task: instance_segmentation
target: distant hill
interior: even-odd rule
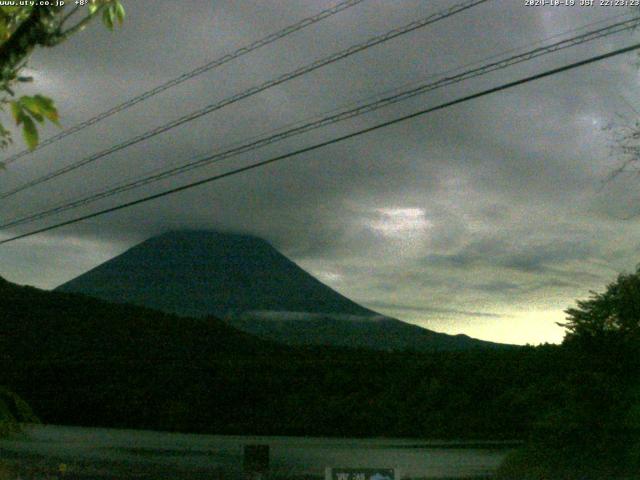
[[[406,350],[427,352],[436,351],[452,351],[482,348],[510,348],[506,345],[482,341],[463,335],[451,335],[439,333],[391,318],[381,316],[374,319],[359,317],[336,316],[317,314],[291,318],[291,314],[280,314],[275,312],[265,316],[248,313],[241,317],[227,319],[228,323],[239,329],[263,338],[291,345],[330,345],[338,347],[357,347],[377,350],[396,351]]]
[[[32,287],[15,285],[0,278],[0,386],[6,386],[21,396],[45,422],[142,428],[195,429],[191,424],[203,423],[205,429],[216,431],[239,402],[226,379],[233,374],[231,363],[248,357],[259,363],[275,354],[287,354],[287,349],[244,333],[213,317],[195,319],[172,315],[137,306],[110,303],[83,295],[44,291]],[[188,416],[191,408],[199,410]],[[216,407],[217,413],[206,410]]]
[[[266,241],[252,236],[206,231],[177,231],[149,239],[78,277],[58,287],[57,291],[81,293],[114,302],[135,304],[175,314],[198,317],[214,315],[249,333],[290,345],[330,345],[392,350],[438,351],[477,348],[496,348],[502,345],[473,339],[464,335],[445,335],[383,316],[356,303],[322,283],[279,252]]]
[[[51,360],[80,361],[85,357],[114,359],[126,355],[136,356],[142,361],[158,360],[175,357],[202,358],[221,353],[248,353],[282,347],[240,331],[215,317],[197,318],[181,317],[139,306],[111,303],[84,295],[50,292],[27,286],[18,286],[0,278],[0,310],[2,314],[0,325],[0,353],[7,355],[11,352],[34,359],[33,348],[37,345],[39,358]]]

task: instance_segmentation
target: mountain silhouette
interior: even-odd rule
[[[148,239],[120,255],[60,286],[57,290],[70,293],[79,293],[118,303],[129,303],[183,316],[200,317],[212,315],[224,319],[241,330],[280,342],[295,345],[328,345],[361,347],[388,350],[445,350],[498,346],[462,335],[453,336],[438,333],[383,316],[352,301],[321,282],[283,255],[266,241],[253,236],[209,231],[175,231]]]
[[[320,313],[335,313],[373,317],[376,313],[361,306],[336,292],[307,273],[265,241],[252,236],[205,231],[178,231],[148,239],[117,257],[64,284],[56,289],[65,292],[82,293],[118,303],[131,303],[185,316],[201,316],[212,315],[222,318],[249,311],[282,311]]]

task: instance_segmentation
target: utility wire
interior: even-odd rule
[[[348,57],[372,47],[429,25],[491,0],[468,0],[446,9],[369,39],[353,46],[273,79],[215,103],[204,107],[181,117],[88,157],[21,185],[13,189],[0,194],[0,199],[4,199],[14,195],[28,188],[38,185],[87,165],[111,154],[124,149],[165,132],[227,106],[281,84]]]
[[[144,203],[238,174],[328,146],[405,121],[454,106],[469,101],[567,71],[640,49],[640,42],[633,45],[550,70],[510,82],[425,109],[387,121],[335,138],[265,160],[209,177],[161,192],[85,215],[19,235],[0,241],[1,245],[65,226]]]
[[[198,168],[227,159],[300,134],[371,112],[425,93],[534,59],[542,56],[637,27],[640,23],[640,18],[635,18],[621,22],[548,45],[540,47],[451,76],[442,78],[434,82],[421,84],[414,88],[391,95],[366,104],[315,120],[299,126],[217,153],[211,154],[179,166],[163,170],[85,197],[23,217],[11,219],[0,225],[0,229],[3,229],[33,222],[68,210],[73,209],[134,189]]]
[[[216,68],[305,28],[361,3],[366,0],[346,0],[335,5],[312,16],[305,18],[294,24],[288,26],[263,38],[207,63],[142,93],[112,108],[86,120],[40,142],[34,150],[25,149],[13,155],[3,162],[6,166],[27,155],[46,146],[54,143],[68,136],[84,129],[169,89],[197,76]]]

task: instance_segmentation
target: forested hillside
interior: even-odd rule
[[[538,412],[547,407],[555,397],[554,389],[560,389],[556,373],[565,363],[559,347],[530,348],[502,351],[445,352],[436,354],[391,353],[323,347],[297,348],[276,345],[240,332],[218,320],[181,318],[138,307],[111,304],[79,295],[47,292],[4,282],[0,290],[0,307],[5,314],[2,323],[0,381],[22,395],[44,422],[68,424],[161,429],[204,432],[327,435],[373,435],[435,437],[518,437],[525,433]],[[541,383],[552,388],[539,389]]]
[[[527,447],[508,459],[501,471],[502,478],[542,479],[557,471],[568,475],[553,478],[579,478],[575,474],[598,472],[620,478],[639,466],[640,380],[637,316],[639,273],[618,280],[633,284],[627,292],[603,295],[569,310],[568,335],[563,345],[450,352],[386,352],[329,347],[288,347],[262,340],[236,330],[216,318],[193,319],[174,316],[139,307],[112,304],[79,295],[47,292],[2,282],[0,286],[0,308],[3,313],[0,341],[0,382],[25,399],[44,422],[75,425],[121,427],[231,434],[374,436],[486,439],[527,439]]]

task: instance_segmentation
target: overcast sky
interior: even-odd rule
[[[155,234],[178,228],[222,229],[259,235],[327,284],[368,308],[441,332],[462,333],[488,340],[522,343],[559,342],[564,310],[592,290],[601,290],[620,272],[633,270],[638,262],[640,218],[625,219],[638,208],[638,178],[624,176],[603,185],[603,181],[620,160],[611,152],[610,122],[634,121],[639,104],[637,55],[630,54],[492,95],[196,189],[0,247],[0,275],[17,283],[53,288]],[[516,48],[524,50],[549,37],[630,12],[620,7],[526,7],[521,0],[495,0],[279,86],[11,198],[0,201],[0,219],[33,212],[165,166],[177,164],[318,115]],[[126,0],[128,17],[123,28],[112,34],[98,23],[55,49],[37,51],[29,65],[36,82],[20,93],[41,92],[56,99],[64,126],[71,126],[145,90],[336,3],[322,0],[217,1],[207,0]],[[210,103],[246,89],[370,37],[457,3],[453,0],[367,0],[361,4],[183,84],[18,161],[0,173],[0,190],[4,191]],[[311,144],[501,83],[634,43],[640,34],[626,33],[541,58],[533,62],[423,95],[389,108],[304,135],[117,197],[122,201]],[[42,222],[0,233],[3,238],[113,204],[114,198]],[[58,131],[49,126],[42,133],[43,139]],[[19,151],[19,144],[2,155]]]

